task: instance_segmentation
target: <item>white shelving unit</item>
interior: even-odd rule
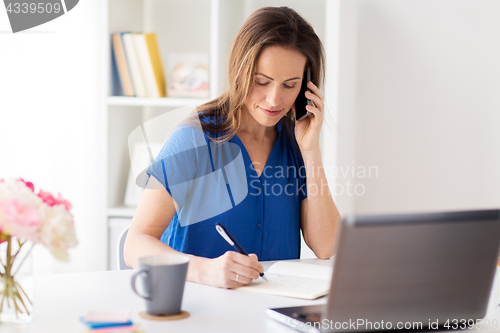
[[[201,99],[179,98],[149,98],[133,97],[113,96],[109,96],[107,102],[109,106],[144,106],[163,107],[182,107],[194,103],[198,104],[202,104],[209,101],[209,99]]]
[[[285,5],[295,9],[313,25],[320,38],[325,42],[325,23],[331,10],[327,10],[329,0],[295,1],[205,0],[108,0],[107,33],[109,40],[112,33],[120,31],[139,31],[156,33],[164,69],[166,69],[169,52],[206,52],[209,56],[210,94],[209,99],[169,98],[143,98],[112,96],[116,90],[113,84],[114,79],[111,73],[111,60],[110,41],[106,50],[108,74],[102,79],[108,82],[109,92],[106,101],[107,122],[106,135],[106,154],[107,174],[105,188],[107,192],[106,219],[108,223],[108,258],[114,258],[115,239],[111,236],[117,234],[117,230],[111,229],[126,225],[126,220],[117,223],[115,218],[131,220],[135,212],[135,207],[124,207],[124,199],[130,164],[128,145],[128,134],[144,122],[166,112],[188,105],[200,105],[218,96],[224,91],[227,68],[227,57],[231,41],[247,17],[258,8],[266,6],[280,6]],[[113,266],[108,262],[108,268]]]

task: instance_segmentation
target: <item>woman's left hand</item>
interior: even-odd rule
[[[312,101],[311,105],[306,106],[306,110],[310,112],[310,115],[300,121],[295,120],[295,133],[296,139],[302,153],[313,152],[311,151],[319,150],[319,144],[320,132],[324,116],[324,99],[316,85],[309,81],[306,86],[313,92],[306,91],[305,95],[307,99]],[[295,119],[295,105],[293,105],[294,118]]]

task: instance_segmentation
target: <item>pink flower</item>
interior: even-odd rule
[[[72,205],[59,194],[55,198],[51,193],[40,190],[38,194],[34,192],[34,187],[32,183],[25,181],[21,178],[17,179],[4,180],[0,179],[0,243],[4,242],[8,235],[14,237],[35,243],[41,243],[58,259],[64,261],[69,261],[68,249],[77,245],[78,243],[73,223],[73,217],[70,211]]]
[[[34,192],[34,187],[33,183],[26,181],[22,178],[20,178],[17,180],[24,182],[27,187],[31,189],[32,192]]]
[[[61,197],[60,193],[56,199],[51,193],[40,190],[38,194],[38,195],[43,201],[45,203],[50,206],[60,205],[60,204],[65,206],[66,210],[69,211],[72,207],[71,203]]]
[[[78,242],[75,232],[72,215],[67,211],[63,205],[57,205],[50,207],[43,205],[46,207],[44,220],[41,225],[39,237],[41,242],[58,260],[65,261],[69,261],[68,248],[77,246]]]
[[[24,238],[35,243],[38,242],[38,233],[42,219],[41,215],[37,207],[34,207],[29,205],[25,205],[14,199],[9,199],[0,201],[0,210],[2,214],[0,221],[0,232],[3,234],[13,235],[19,238]]]

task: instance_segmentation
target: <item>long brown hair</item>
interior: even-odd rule
[[[218,121],[214,123],[201,122],[202,130],[216,134],[211,139],[218,142],[225,142],[234,136],[240,127],[245,101],[253,83],[255,66],[259,55],[265,47],[276,45],[299,52],[306,57],[306,65],[311,65],[311,78],[313,83],[319,87],[324,83],[325,69],[325,59],[323,45],[311,25],[294,10],[287,7],[264,7],[255,11],[245,22],[238,32],[231,45],[228,61],[228,89],[219,97],[198,107],[197,111],[199,117],[207,116]],[[297,146],[293,133],[294,121],[290,111],[281,121],[288,139]]]

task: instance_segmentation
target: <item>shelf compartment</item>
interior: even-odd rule
[[[117,217],[132,218],[134,215],[137,207],[118,206],[116,207],[110,207],[107,209],[107,213],[108,217]]]
[[[109,96],[107,99],[108,105],[136,106],[144,106],[177,107],[181,107],[192,104],[197,106],[205,103],[209,101],[209,99],[189,98],[171,98],[167,97],[159,98],[129,97],[119,96]]]

